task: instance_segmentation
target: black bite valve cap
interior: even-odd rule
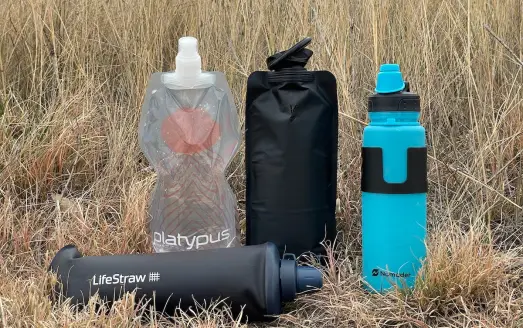
[[[304,67],[313,53],[310,49],[305,48],[313,39],[309,37],[306,37],[287,50],[277,53],[267,58],[266,62],[269,70],[274,70],[276,71],[284,68],[299,67]]]

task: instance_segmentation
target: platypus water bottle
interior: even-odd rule
[[[362,162],[362,227],[363,277],[369,290],[384,291],[394,286],[411,288],[414,284],[417,274],[426,255],[425,241],[426,227],[427,161],[425,130],[418,121],[420,112],[420,99],[418,95],[410,92],[408,83],[404,81],[398,64],[383,64],[377,77],[376,93],[369,97],[368,104],[370,123],[363,131]]]
[[[149,81],[143,105],[139,131],[140,146],[144,154],[157,173],[157,184],[151,199],[149,211],[151,218],[150,228],[155,252],[193,250],[239,246],[239,242],[236,232],[237,201],[233,192],[225,178],[224,172],[229,162],[237,151],[240,137],[238,117],[231,93],[223,72],[202,72],[196,39],[192,37],[184,37],[180,39],[175,72],[154,73]]]

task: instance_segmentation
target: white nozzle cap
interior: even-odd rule
[[[178,42],[178,53],[176,57],[176,64],[175,73],[181,78],[194,78],[201,74],[201,58],[198,52],[198,42],[196,38],[192,37],[181,37]]]

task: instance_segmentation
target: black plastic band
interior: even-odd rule
[[[269,83],[295,82],[310,82],[314,81],[314,73],[304,70],[296,69],[298,70],[288,70],[272,72],[268,72],[267,78]]]
[[[384,180],[383,161],[383,153],[382,148],[376,147],[362,147],[362,167],[361,190],[365,192],[388,194],[403,194],[426,193],[428,189],[427,172],[427,151],[426,147],[414,148],[408,148],[407,153],[407,180],[403,183],[389,183]]]
[[[368,112],[420,112],[420,98],[418,94],[403,91],[398,93],[386,94],[374,94],[368,98]]]

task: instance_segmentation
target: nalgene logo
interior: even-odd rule
[[[202,246],[228,240],[230,237],[229,229],[227,229],[222,231],[215,235],[210,234],[206,234],[191,236],[184,236],[179,233],[176,235],[165,234],[164,232],[154,232],[154,243],[164,244],[170,246],[180,246],[184,247],[188,250],[194,249],[198,249]]]
[[[377,268],[376,268],[372,270],[372,276],[381,276],[397,278],[407,278],[411,276],[411,273],[403,272],[402,274],[401,272],[397,273],[381,270]]]

